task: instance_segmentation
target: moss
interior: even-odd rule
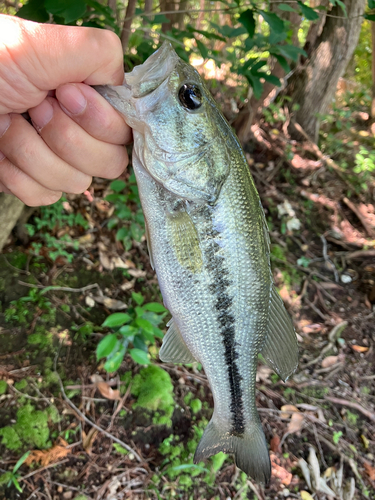
[[[159,413],[153,418],[153,423],[163,425],[171,425],[170,417],[172,416],[174,408],[173,391],[173,385],[169,374],[164,370],[158,366],[151,365],[146,368],[142,369],[139,374],[134,377],[131,390],[132,394],[138,398],[133,407],[140,407]]]
[[[191,409],[194,414],[197,414],[202,408],[202,404],[201,400],[197,399],[193,399],[190,404]]]
[[[12,473],[13,472],[7,472],[1,475],[0,476],[0,486],[6,485],[11,481],[13,476]]]
[[[20,391],[26,388],[28,384],[25,378],[20,381],[15,383],[15,388]]]
[[[0,380],[0,395],[2,395],[6,393],[7,389],[7,384],[5,380]]]
[[[51,444],[49,440],[50,436],[50,432],[48,424],[50,419],[53,423],[59,422],[59,415],[56,407],[51,406],[44,411],[37,410],[29,403],[20,408],[17,413],[17,420],[15,424],[11,426],[7,426],[0,429],[0,435],[2,438],[2,444],[7,448],[14,451],[18,450],[24,446],[39,448],[48,448]]]
[[[28,337],[28,343],[32,345],[38,345],[42,348],[52,345],[52,338],[53,338],[51,333],[45,330],[32,334],[31,333]]]
[[[2,439],[1,443],[8,449],[14,451],[15,451],[19,450],[22,446],[22,442],[14,427],[10,426],[7,426],[0,429],[0,436]]]

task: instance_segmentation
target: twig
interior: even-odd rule
[[[114,423],[114,421],[116,417],[124,405],[130,393],[132,384],[130,383],[126,391],[124,396],[121,400],[112,416],[110,424],[108,427],[108,431],[111,429]]]
[[[22,481],[27,479],[47,469],[57,466],[61,465],[69,461],[69,459],[65,459],[60,462],[55,463],[51,464],[48,465],[34,471],[18,479],[18,481]]]
[[[142,463],[144,462],[134,449],[99,426],[86,417],[72,402],[66,395],[61,379],[56,369],[58,352],[55,358],[55,374],[57,377],[59,382],[61,393],[64,399],[67,403],[75,412],[75,413],[89,425],[93,427],[110,439],[121,445],[121,446],[134,455],[138,462]]]
[[[330,258],[329,259],[327,248],[327,241],[323,235],[320,236],[320,237],[323,244],[323,255],[325,262],[329,263],[332,267],[332,269],[330,269],[334,274],[336,283],[337,282],[339,282],[339,276],[336,268],[334,264]],[[327,266],[326,266],[327,268],[329,267]]]
[[[355,204],[351,202],[348,198],[344,197],[343,200],[345,203],[353,212],[357,217],[361,223],[365,230],[368,235],[372,238],[375,236],[375,233],[371,226],[369,225],[367,221],[363,215],[358,209]]]
[[[329,396],[325,396],[325,399],[333,403],[341,405],[350,407],[357,410],[363,414],[369,419],[375,422],[375,414],[364,408],[359,404],[355,402],[353,402],[343,399],[336,398]]]
[[[32,400],[39,402],[40,401],[44,401],[51,405],[51,400],[45,397],[34,397],[27,394],[23,393],[15,388],[14,386],[10,385],[9,384],[9,388],[13,391],[21,396],[26,398]]]
[[[305,299],[307,303],[325,322],[327,320],[327,316],[325,315],[306,297]]]
[[[28,287],[33,288],[43,289],[45,293],[49,291],[59,291],[70,292],[81,293],[91,289],[96,288],[100,289],[99,285],[97,283],[88,285],[84,287],[79,288],[75,288],[58,286],[51,286],[37,285],[26,283],[27,282],[18,281],[18,284]]]
[[[31,499],[40,489],[40,487],[38,487],[38,488],[31,493],[31,495],[25,500],[31,500]]]

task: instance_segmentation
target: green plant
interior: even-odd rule
[[[8,322],[16,322],[19,324],[24,324],[31,320],[34,314],[37,309],[41,310],[43,314],[43,318],[45,322],[50,321],[54,321],[55,317],[55,310],[50,302],[38,288],[31,288],[28,293],[28,295],[11,302],[9,307],[5,311],[5,320]],[[30,302],[33,307],[30,307]]]
[[[339,441],[343,434],[343,432],[341,431],[335,431],[333,434],[332,439],[333,443],[337,445]]]
[[[106,200],[114,204],[115,210],[112,218],[108,222],[108,229],[117,228],[116,239],[123,243],[125,250],[130,250],[133,240],[140,241],[145,231],[145,226],[143,213],[141,207],[134,171],[130,176],[127,183],[119,179],[111,182],[110,187],[112,193],[106,196]]]
[[[97,347],[97,359],[106,358],[104,368],[109,372],[114,372],[119,368],[126,352],[129,352],[134,361],[141,364],[149,364],[150,360],[147,353],[149,344],[155,344],[155,337],[162,338],[164,334],[158,327],[168,312],[161,304],[154,302],[143,305],[144,297],[139,293],[133,292],[132,296],[134,304],[125,314],[121,312],[112,314],[105,320],[102,326],[113,329],[113,333],[105,336],[100,342]]]
[[[15,465],[12,470],[0,476],[0,486],[3,484],[7,484],[8,489],[13,483],[13,484],[20,493],[23,491],[20,485],[18,480],[21,476],[18,472],[19,469],[28,457],[30,453],[30,451],[28,451],[19,459]]]

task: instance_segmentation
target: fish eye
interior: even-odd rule
[[[187,109],[191,110],[195,110],[199,108],[202,104],[202,94],[200,88],[194,84],[190,84],[186,83],[188,84],[183,84],[179,90],[178,95],[180,101],[183,106]]]

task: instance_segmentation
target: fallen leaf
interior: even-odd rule
[[[142,270],[138,269],[128,269],[128,273],[132,276],[136,278],[144,277],[146,276],[146,272]]]
[[[371,481],[375,481],[375,468],[371,466],[369,462],[365,461],[364,464],[364,466],[366,473]]]
[[[366,347],[358,345],[351,345],[351,348],[355,351],[360,353],[367,352],[369,349],[369,347]]]
[[[291,482],[293,475],[289,472],[283,467],[277,464],[274,456],[271,454],[272,475],[273,477],[277,477],[280,481],[280,482],[286,486],[288,486]]]
[[[118,311],[126,309],[128,307],[127,304],[119,300],[113,299],[109,297],[102,295],[97,295],[99,296],[94,296],[93,299],[98,303],[102,304],[109,309],[112,310]]]
[[[328,356],[322,360],[321,364],[322,368],[326,368],[331,366],[337,363],[338,359],[338,356]]]
[[[299,412],[298,408],[296,406],[292,405],[283,405],[281,408],[281,412],[280,417],[283,419],[287,419],[291,417],[291,413],[289,412]]]
[[[102,396],[110,400],[117,400],[121,399],[119,390],[114,390],[106,383],[107,382],[101,381],[96,384],[98,389]]]
[[[45,450],[33,450],[25,461],[25,464],[29,466],[34,463],[40,463],[42,467],[44,467],[50,464],[58,461],[62,458],[66,457],[70,452],[70,448],[68,448],[68,443],[60,437],[56,445],[49,449]]]
[[[275,453],[276,453],[280,454],[282,450],[281,451],[280,443],[281,441],[279,436],[278,435],[274,435],[271,440],[270,443],[270,449]]]
[[[300,491],[301,499],[304,500],[314,500],[314,499],[311,495],[311,494],[304,490],[302,490]]]
[[[272,369],[266,365],[262,365],[264,364],[260,365],[257,371],[256,377],[256,381],[258,382],[262,381],[264,382],[268,382],[272,373],[274,373]]]
[[[97,383],[102,382],[105,380],[98,374],[94,374],[90,376],[90,378],[93,384],[99,384]]]
[[[96,438],[98,434],[98,430],[92,427],[86,436],[83,432],[83,437],[82,444],[85,451],[90,454],[92,452],[92,448]]]
[[[365,449],[367,450],[369,447],[370,442],[369,441],[367,437],[363,434],[361,434],[361,438],[363,442]]]
[[[301,430],[303,425],[304,419],[304,415],[301,413],[293,413],[287,429],[288,433],[299,433]]]

